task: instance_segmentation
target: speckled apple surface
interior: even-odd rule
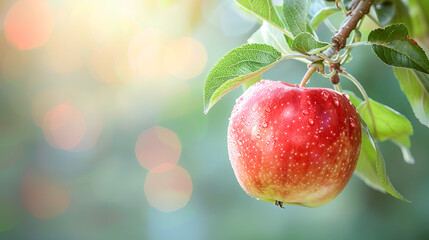
[[[231,163],[238,181],[243,189],[252,197],[269,201],[280,201],[286,204],[293,204],[311,207],[317,207],[330,201],[342,191],[350,179],[355,169],[360,151],[361,137],[361,128],[359,118],[355,108],[349,100],[347,95],[343,95],[333,90],[318,88],[301,88],[287,83],[264,80],[251,86],[237,101],[230,118],[228,133],[228,149]]]

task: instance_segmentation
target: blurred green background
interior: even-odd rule
[[[232,1],[210,0],[0,0],[0,239],[429,239],[429,130],[416,119],[390,68],[376,59],[370,48],[360,47],[353,52],[354,60],[344,67],[359,79],[372,98],[404,114],[413,124],[415,133],[411,139],[416,165],[408,165],[403,161],[400,149],[389,143],[381,143],[391,181],[412,203],[406,203],[371,189],[355,176],[341,194],[330,203],[315,209],[293,206],[282,209],[247,196],[236,181],[228,159],[226,137],[229,114],[242,89],[238,89],[225,96],[206,116],[202,112],[202,86],[209,69],[228,51],[245,43],[247,39],[259,26],[256,19],[241,11]],[[304,64],[288,59],[265,73],[262,78],[298,83],[307,69]],[[328,80],[315,75],[309,86],[331,87]],[[319,32],[325,41],[332,35],[321,25]],[[347,80],[343,79],[343,88],[358,92]],[[366,22],[363,29],[373,27]]]

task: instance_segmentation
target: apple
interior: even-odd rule
[[[291,204],[312,207],[320,206],[334,199],[344,188],[350,179],[355,169],[360,151],[361,137],[361,129],[359,117],[347,94],[343,94],[330,89],[301,87],[286,83],[266,80],[262,81],[251,86],[237,101],[230,118],[228,132],[228,150],[233,170],[238,181],[247,194],[255,198],[275,203],[276,205]]]

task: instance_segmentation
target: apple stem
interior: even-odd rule
[[[368,109],[372,123],[373,123],[373,130],[375,138],[377,138],[377,135],[376,126],[372,109],[370,102],[370,100],[365,90],[358,80],[350,74],[345,71],[342,71],[340,74],[346,77],[352,81],[359,90],[367,103]]]
[[[312,64],[309,68],[305,75],[304,76],[300,84],[300,85],[301,88],[305,87],[306,84],[309,80],[312,75],[316,72],[317,68],[317,66]]]
[[[342,89],[340,84],[338,81],[338,83],[333,85],[335,90],[341,93],[342,91]]]

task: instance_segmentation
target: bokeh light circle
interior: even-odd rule
[[[85,133],[86,123],[83,115],[81,111],[67,104],[62,104],[53,108],[46,113],[43,123],[43,131],[46,139],[49,144],[54,147],[61,149],[67,150],[71,149],[79,144],[83,137]]]
[[[207,55],[206,50],[202,43],[192,38],[184,37],[171,42],[166,48],[164,60],[165,66],[169,73],[174,76],[183,79],[188,79],[193,78],[201,74],[205,67],[207,62]]]
[[[4,21],[4,31],[9,41],[19,49],[32,49],[40,46],[46,43],[48,40],[52,31],[53,25],[53,19],[50,7],[48,3],[42,0],[20,0],[13,5],[9,10]]]
[[[151,170],[148,174],[145,181],[144,188],[145,195],[150,205],[155,208],[163,212],[171,212],[183,208],[188,202],[192,194],[193,187],[191,178],[188,172],[184,168],[167,163],[159,166]]]
[[[25,209],[32,215],[37,218],[42,219],[49,219],[54,218],[64,213],[67,209],[70,203],[70,197],[65,190],[53,183],[36,175],[32,170],[24,176],[21,187],[21,201]]]
[[[156,126],[145,131],[139,136],[135,146],[135,150],[136,156],[141,166],[149,170],[150,170],[162,164],[167,163],[172,165],[176,165],[180,157],[181,149],[181,144],[179,139],[176,134],[172,131],[166,128]]]

